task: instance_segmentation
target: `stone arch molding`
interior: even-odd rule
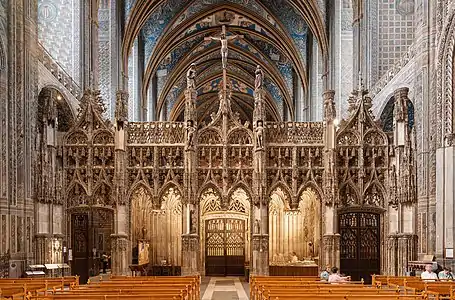
[[[453,146],[453,140],[454,131],[453,120],[453,88],[454,84],[453,71],[453,64],[455,45],[455,7],[452,5],[444,23],[440,41],[438,47],[437,87],[437,97],[436,101],[437,107],[437,113],[436,113],[438,125],[438,142],[440,146]]]

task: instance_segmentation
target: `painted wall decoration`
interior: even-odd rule
[[[79,70],[79,57],[80,47],[79,43],[80,35],[80,29],[79,25],[80,19],[80,1],[76,0],[38,0],[38,37],[39,41],[49,53],[53,59],[57,61],[73,79],[78,83],[80,79]]]

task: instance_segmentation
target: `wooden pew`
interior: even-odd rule
[[[384,299],[393,299],[414,300],[425,299],[426,294],[417,294],[409,292],[404,293],[402,287],[398,286],[391,288],[378,286],[378,283],[389,279],[374,277],[375,285],[364,285],[364,282],[350,282],[333,284],[325,282],[318,281],[314,278],[282,277],[281,278],[262,276],[252,276],[250,280],[252,284],[250,287],[250,300],[276,300],[283,299],[287,300],[294,299],[354,299],[359,300]]]
[[[79,284],[79,277],[64,277],[62,278],[39,278],[33,279],[29,278],[13,279],[0,279],[0,299],[17,298],[22,299],[28,295],[35,295],[40,293],[45,294],[50,290],[64,289],[66,285],[70,288],[73,288]]]
[[[200,276],[174,277],[141,277],[119,276],[112,276],[107,280],[102,280],[99,282],[91,282],[73,289],[52,291],[52,294],[44,295],[31,295],[26,299],[66,299],[64,300],[79,299],[95,300],[102,299],[154,299],[159,300],[163,299],[188,300],[200,300]]]

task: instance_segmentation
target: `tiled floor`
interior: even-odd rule
[[[249,292],[248,285],[242,278],[236,277],[206,277],[202,278],[201,287],[201,294],[202,300],[248,300],[248,296]]]
[[[201,277],[201,300],[249,300],[249,284],[241,277]],[[101,276],[90,277],[90,282],[98,282],[101,278],[104,280],[108,280],[110,275],[109,271],[108,274],[100,274]]]

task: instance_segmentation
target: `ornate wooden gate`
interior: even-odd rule
[[[244,274],[245,250],[245,220],[235,219],[219,218],[221,219],[216,219],[206,220],[205,248],[206,260],[205,267],[207,276],[221,276],[234,275],[239,276]]]
[[[71,225],[72,233],[71,231],[72,240],[71,244],[73,257],[72,266],[72,275],[80,275],[80,283],[86,283],[89,277],[89,258],[88,260],[89,252],[88,240],[89,226],[89,220],[88,213],[78,213],[71,215]]]
[[[371,274],[380,274],[380,214],[361,212],[342,213],[339,218],[339,224],[341,239],[340,244],[340,264],[341,272],[351,276],[353,280],[360,280],[362,277],[367,283],[371,282]]]

